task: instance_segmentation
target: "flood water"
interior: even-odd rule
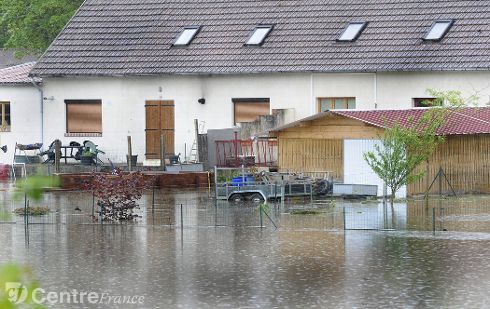
[[[50,308],[344,308],[426,308],[481,308],[490,306],[490,197],[475,196],[443,200],[431,200],[428,206],[422,200],[396,204],[393,209],[374,202],[346,201],[319,201],[297,200],[269,206],[269,218],[263,216],[262,229],[257,205],[215,204],[205,191],[147,193],[143,199],[140,223],[116,225],[93,223],[89,215],[92,210],[91,194],[82,193],[55,193],[47,195],[45,201],[54,211],[43,218],[32,219],[27,230],[22,218],[13,215],[6,223],[0,225],[0,262],[14,261],[30,265],[42,288],[48,291],[85,291],[115,295],[144,295],[144,303],[135,305],[105,304],[52,304]],[[4,207],[10,211],[19,206],[5,194],[3,198]],[[316,210],[313,214],[294,213],[303,209]],[[436,233],[432,232],[434,207]]]

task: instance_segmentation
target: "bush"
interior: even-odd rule
[[[142,197],[144,190],[150,187],[151,180],[145,180],[144,175],[140,172],[125,174],[119,170],[112,174],[106,174],[94,173],[89,181],[86,183],[85,188],[93,191],[94,195],[97,199],[97,205],[100,207],[98,212],[104,221],[127,221],[136,219],[138,217],[133,210],[138,207],[137,201]]]
[[[50,211],[48,207],[27,207],[27,215],[34,216],[40,216],[48,214]],[[25,215],[25,208],[18,208],[14,210],[14,213],[18,215]]]

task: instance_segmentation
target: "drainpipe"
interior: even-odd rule
[[[39,91],[40,99],[40,125],[41,139],[41,143],[45,144],[44,143],[44,106],[43,102],[44,100],[43,89],[35,82],[34,78],[31,77],[30,80],[33,86]]]
[[[316,111],[316,106],[314,90],[314,76],[313,72],[310,76],[310,90],[311,108],[311,113],[312,115],[316,114],[317,110]]]
[[[374,76],[374,108],[377,109],[378,107],[378,101],[377,84],[377,74],[375,71]]]

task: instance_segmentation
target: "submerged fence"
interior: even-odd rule
[[[142,226],[162,226],[188,228],[199,227],[247,227],[254,228],[261,227],[275,229],[360,230],[382,230],[469,231],[490,231],[490,198],[483,196],[477,196],[454,199],[434,199],[427,204],[423,201],[412,201],[395,204],[393,208],[377,201],[348,201],[327,199],[312,201],[300,198],[285,201],[269,202],[262,212],[258,204],[248,203],[232,203],[225,201],[215,201],[210,191],[172,191],[155,189],[147,191],[139,202],[139,207],[136,211],[139,218],[133,222],[121,223]],[[29,201],[29,207],[46,207],[49,211],[43,215],[23,216],[24,200],[14,200],[7,190],[0,194],[1,204],[0,209],[7,215],[0,224],[43,225],[114,224],[107,222],[101,222],[98,212],[97,201],[90,192],[53,192],[46,194],[40,202]]]

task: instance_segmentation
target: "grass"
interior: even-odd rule
[[[48,207],[27,207],[27,214],[33,216],[40,216],[48,214],[50,211]],[[18,208],[14,210],[14,213],[18,215],[25,215],[25,209],[23,208]]]
[[[321,211],[317,210],[293,210],[289,213],[292,215],[318,215],[322,213]]]

